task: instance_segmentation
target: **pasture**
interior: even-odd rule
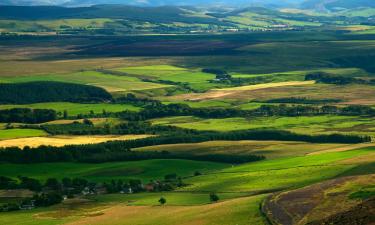
[[[46,136],[48,135],[45,131],[36,129],[21,129],[15,128],[17,129],[12,129],[0,130],[0,140],[11,139],[23,138],[30,137],[37,137]]]
[[[188,83],[191,88],[201,91],[206,91],[213,88],[220,86],[219,84],[215,84],[208,82],[215,79],[215,75],[207,73],[201,72],[201,69],[190,69],[168,65],[151,65],[153,66],[132,67],[128,67],[115,69],[115,71],[123,72],[137,77],[146,78],[153,80],[157,80],[174,82],[181,83]]]
[[[372,147],[368,149],[352,150],[351,151],[328,153],[296,157],[288,157],[263,161],[254,163],[245,164],[225,169],[218,172],[190,178],[184,181],[191,185],[181,189],[187,191],[229,192],[238,192],[261,193],[273,192],[279,190],[293,189],[335,177],[356,166],[356,164],[337,164],[343,160],[369,154],[374,151]]]

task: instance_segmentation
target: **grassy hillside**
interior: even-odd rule
[[[279,189],[286,189],[300,187],[316,182],[334,177],[353,167],[353,165],[342,165],[335,163],[339,161],[368,154],[373,150],[365,150],[356,150],[344,152],[330,153],[300,157],[296,157],[277,159],[254,163],[225,169],[217,173],[191,178],[185,181],[193,185],[188,186],[183,190],[196,191],[223,192],[227,191],[238,192],[272,192]]]

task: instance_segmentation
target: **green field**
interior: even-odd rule
[[[47,133],[41,130],[33,129],[9,129],[5,130],[0,130],[0,140],[3,139],[12,139],[19,138],[32,137],[45,136],[49,135]]]
[[[10,82],[14,83],[19,82],[44,81],[49,81],[68,82],[82,84],[91,85],[101,87],[105,89],[109,92],[121,92],[137,90],[157,89],[160,88],[168,87],[168,85],[165,85],[148,82],[143,82],[137,78],[133,77],[119,76],[93,71],[86,71],[82,72],[73,73],[65,74],[53,74],[41,75],[2,77],[0,78],[0,82]]]
[[[187,179],[186,182],[192,185],[182,189],[191,191],[242,192],[272,192],[279,189],[287,189],[300,187],[327,179],[335,177],[348,170],[356,165],[341,165],[337,163],[339,161],[368,154],[374,151],[372,147],[371,149],[355,150],[343,152],[327,153],[316,155],[297,157],[289,157],[264,161],[242,165],[222,170],[220,172]]]
[[[110,112],[133,111],[138,112],[140,108],[132,105],[126,104],[111,104],[107,103],[87,104],[78,103],[60,102],[51,102],[49,103],[40,103],[24,105],[0,105],[0,110],[4,109],[19,108],[43,109],[52,109],[59,113],[63,113],[65,110],[68,112],[68,116],[76,116],[80,114],[87,115],[93,112],[96,114],[102,114],[104,109],[106,112]]]
[[[48,163],[27,165],[23,164],[0,164],[0,175],[4,176],[15,177],[20,175],[27,176],[42,180],[45,180],[52,177],[61,179],[65,177],[74,177],[85,178],[92,181],[109,181],[113,179],[140,179],[148,183],[150,180],[163,179],[165,175],[175,173],[183,177],[188,176],[192,176],[195,171],[207,172],[211,170],[217,170],[227,167],[227,164],[192,161],[182,160],[148,160],[146,161],[109,163],[95,164],[71,163]]]
[[[211,83],[208,81],[216,79],[214,74],[204,73],[199,70],[201,69],[193,69],[195,70],[169,65],[154,65],[152,66],[132,67],[128,67],[115,69],[115,71],[123,72],[129,74],[141,77],[145,77],[154,80],[158,80],[175,82],[182,83],[188,83],[191,88],[201,91],[205,91],[215,87],[219,87],[220,85]]]

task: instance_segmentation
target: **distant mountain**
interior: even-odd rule
[[[307,0],[301,4],[302,9],[303,8],[314,9],[332,11],[334,10],[347,9],[361,8],[365,7],[374,8],[375,6],[375,0]]]
[[[258,6],[279,8],[286,7],[298,7],[311,9],[328,10],[333,10],[337,8],[344,8],[348,9],[362,7],[375,7],[375,0],[1,0],[0,5],[21,5],[25,6],[36,5],[45,5],[77,7],[80,6],[89,6],[101,4],[116,4],[142,6],[164,6],[168,5],[183,6],[230,6],[235,7]]]
[[[143,7],[123,5],[94,5],[96,6],[84,7],[74,7],[48,6],[0,6],[0,19],[32,20],[82,18],[88,19],[95,18],[100,18],[121,19],[137,21],[147,21],[155,23],[164,23],[177,22],[192,23],[215,24],[223,24],[215,18],[196,16],[194,14],[196,9],[192,7],[167,6],[153,7]]]
[[[305,0],[1,0],[0,5],[54,5],[77,6],[85,6],[101,4],[124,4],[128,5],[149,6],[181,5],[200,6],[210,6],[214,5],[217,6],[222,5],[242,7],[245,6],[270,6],[277,7],[296,6]]]

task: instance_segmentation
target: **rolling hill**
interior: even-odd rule
[[[354,0],[356,1],[350,0],[308,0],[304,2],[301,4],[302,8],[316,9],[321,10],[332,10],[360,8],[369,7],[375,7],[375,2],[371,0]]]

